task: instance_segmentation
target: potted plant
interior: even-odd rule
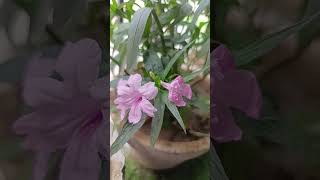
[[[210,90],[209,75],[210,57],[209,53],[210,47],[209,39],[210,35],[209,22],[209,0],[185,1],[181,3],[174,1],[147,1],[141,3],[130,1],[119,4],[113,0],[110,7],[111,25],[111,74],[111,106],[113,119],[121,119],[119,135],[111,147],[111,156],[119,150],[127,142],[133,147],[132,156],[143,165],[152,169],[162,169],[171,168],[185,161],[206,153],[210,147],[209,124]]]

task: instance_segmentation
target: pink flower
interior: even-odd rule
[[[128,119],[129,122],[135,124],[139,122],[142,116],[142,112],[146,113],[149,117],[154,117],[154,112],[158,111],[154,107],[149,101],[156,97],[158,90],[154,82],[149,82],[141,86],[142,78],[140,74],[135,74],[130,76],[128,80],[124,80],[120,79],[118,83],[117,90],[118,97],[116,98],[114,102],[117,106],[117,107],[121,112],[121,119],[124,119],[126,111],[130,109]]]
[[[171,83],[167,83],[163,82],[161,83],[164,88],[168,89],[169,93],[168,99],[176,105],[176,106],[181,107],[186,105],[186,103],[183,99],[183,95],[184,96],[190,100],[192,96],[192,91],[190,85],[184,83],[184,81],[182,77],[181,76],[177,76]]]

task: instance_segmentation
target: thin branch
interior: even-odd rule
[[[166,48],[165,44],[164,35],[162,28],[162,26],[158,17],[154,9],[152,10],[152,14],[156,22],[158,28],[160,32],[160,36],[161,40],[163,53],[166,54]]]

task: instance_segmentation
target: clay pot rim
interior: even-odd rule
[[[137,131],[133,137],[133,138],[144,146],[152,148],[155,150],[168,153],[177,154],[192,153],[201,152],[205,152],[209,150],[210,146],[210,137],[202,137],[196,140],[190,141],[174,141],[166,140],[158,138],[154,147],[152,147],[150,140],[150,136],[145,133],[141,131]]]

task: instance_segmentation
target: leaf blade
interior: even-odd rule
[[[311,18],[306,18],[291,26],[280,31],[266,36],[261,39],[255,41],[255,42],[251,43],[244,48],[240,50],[233,51],[236,61],[236,65],[239,66],[247,64],[253,61],[259,57],[270,51],[272,49],[276,47],[276,46],[290,35],[298,32],[305,27],[309,25],[318,20],[320,16],[320,12],[318,12],[312,16],[309,17]]]
[[[186,133],[186,129],[183,121],[181,116],[180,115],[179,111],[178,111],[177,107],[168,100],[168,94],[167,92],[162,94],[164,95],[162,96],[165,103],[167,107],[170,111],[174,117],[175,117],[179,124],[181,126],[185,133]]]
[[[158,137],[159,136],[163,121],[164,112],[165,108],[165,105],[162,99],[162,94],[159,93],[157,97],[155,99],[155,107],[157,110],[154,115],[154,118],[152,119],[151,130],[151,145],[154,146]]]
[[[229,180],[229,179],[226,174],[222,165],[220,159],[217,154],[215,149],[211,143],[210,151],[210,155],[209,168],[211,169],[210,176],[210,180]]]
[[[136,124],[129,123],[128,120],[125,124],[119,134],[119,135],[114,142],[111,147],[111,156],[113,155],[121,149],[128,141],[142,126],[145,122],[147,117],[143,116],[140,121]]]
[[[149,8],[142,8],[137,11],[133,16],[132,22],[131,22],[128,35],[127,50],[126,57],[127,67],[128,71],[131,71],[136,64],[138,53],[139,44],[140,44],[148,19],[151,13],[151,9]]]
[[[184,49],[182,49],[176,53],[172,59],[170,60],[163,73],[162,76],[163,80],[165,78],[174,64],[178,59],[184,52],[184,51],[194,43],[194,41],[191,41],[191,42],[187,44],[187,45],[182,48]]]

